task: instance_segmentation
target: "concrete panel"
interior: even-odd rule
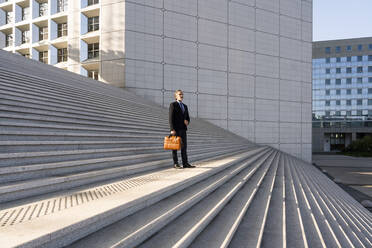
[[[255,2],[257,1],[254,0],[231,0],[231,2],[244,4],[245,5],[251,6],[255,6]]]
[[[170,10],[195,16],[197,15],[197,0],[190,0],[186,1],[182,0],[164,0],[164,7],[165,9]]]
[[[285,123],[281,122],[280,125],[280,141],[281,145],[284,143],[301,143],[301,124],[299,123]]]
[[[199,67],[204,68],[211,69],[227,71],[227,49],[218,47],[200,44],[199,46],[199,50],[198,57]]]
[[[117,3],[106,5],[102,5],[101,10],[101,23],[104,23],[104,25],[100,25],[100,30],[101,28],[102,33],[115,31],[120,30],[124,30],[125,28],[125,21],[127,17],[126,14],[129,15],[130,20],[134,19],[132,15],[131,17],[132,12],[125,11],[124,12],[125,8],[129,8],[129,10],[133,11],[133,4],[123,2],[119,2]],[[137,11],[136,15],[141,15],[141,13]],[[75,22],[74,25],[76,25]],[[112,17],[114,16],[115,18]]]
[[[165,12],[164,19],[164,33],[166,37],[169,37],[181,39],[192,41],[196,41],[197,39],[197,21],[196,17],[189,16],[181,14],[179,14],[171,12]]]
[[[305,161],[309,163],[313,162],[312,161],[312,147],[311,143],[309,144],[302,144],[302,151],[301,158]]]
[[[312,22],[312,2],[302,1],[302,19],[309,22]]]
[[[253,141],[254,139],[254,122],[250,121],[239,121],[229,120],[228,123],[228,130],[237,134],[249,140]]]
[[[232,48],[247,51],[254,51],[255,47],[255,32],[252,30],[242,28],[233,26],[229,26],[229,48]]]
[[[249,98],[235,97],[229,97],[228,100],[228,116],[229,120],[244,120],[246,121],[250,120],[254,120],[254,100]]]
[[[279,79],[268,78],[264,77],[256,77],[256,96],[257,98],[261,98],[277,100],[279,99]]]
[[[228,78],[228,92],[230,96],[252,97],[254,96],[254,88],[255,86],[254,77],[249,75],[239,74],[233,73],[229,73]]]
[[[279,5],[280,1],[265,0],[261,0],[256,2],[256,7],[262,9],[269,10],[275,12],[279,12]]]
[[[226,47],[227,45],[227,24],[224,24],[212,21],[201,19],[200,19],[198,24],[199,26],[198,32],[198,36],[199,42],[204,43],[211,45],[223,46]]]
[[[256,57],[256,75],[268,77],[279,77],[279,58],[277,57],[270,56],[257,54]]]
[[[243,73],[246,74],[254,74],[255,70],[255,65],[254,61],[255,61],[254,55],[253,53],[236,50],[229,49],[229,72]]]
[[[260,32],[256,32],[256,52],[258,53],[276,56],[279,56],[279,38],[277,35],[273,35],[265,33]]]
[[[312,84],[306,83],[302,83],[302,92],[301,94],[303,103],[304,102],[311,103],[312,101]]]
[[[279,15],[275,13],[259,9],[257,9],[256,12],[256,28],[257,30],[273,34],[279,34]]]
[[[297,18],[301,18],[301,10],[302,12],[301,5],[301,0],[281,0],[280,3],[280,10],[281,14],[282,14]]]
[[[286,37],[300,40],[302,35],[301,24],[302,24],[300,20],[292,18],[285,16],[281,15],[283,16],[280,16],[280,33],[281,35]]]
[[[164,41],[164,46],[165,48],[164,53],[165,63],[190,66],[196,66],[197,64],[197,53],[196,44],[192,42],[184,41],[173,39],[166,38]]]
[[[312,63],[307,63],[303,62],[302,64],[301,62],[301,68],[302,66],[301,70],[302,74],[301,72],[302,80],[303,82],[312,83]]]
[[[163,59],[163,41],[161,37],[157,36],[140,33],[130,31],[126,31],[125,35],[126,35],[125,39],[126,47],[125,49],[126,53],[126,58],[138,59],[155,62],[161,62]]]
[[[214,71],[202,69],[198,70],[198,91],[201,93],[215,94],[222,95],[226,95],[227,89],[227,73],[225,72]]]
[[[159,90],[163,88],[163,74],[162,65],[159,63],[148,62],[135,60],[126,60],[125,77],[126,87],[134,87],[152,89],[159,89]]]
[[[280,121],[283,122],[301,122],[301,104],[299,103],[293,102],[289,102],[281,101],[280,104]]]
[[[199,117],[209,119],[224,119],[224,121],[227,117],[227,97],[225,96],[219,96],[203,94],[199,94],[198,97],[198,113]]]
[[[280,40],[280,56],[285,58],[297,60],[302,60],[303,56],[303,52],[307,52],[303,50],[303,42],[299,40],[291,39],[283,37],[281,37]]]
[[[310,123],[303,123],[301,124],[302,126],[302,141],[300,142],[305,143],[311,143],[312,141],[312,124]]]
[[[301,81],[302,79],[302,63],[298,61],[290,60],[282,58],[280,60],[280,75],[282,79],[292,80],[295,81]]]
[[[137,3],[150,6],[158,8],[162,8],[163,6],[163,1],[155,0],[136,0]]]
[[[125,49],[125,31],[123,30],[121,31],[112,32],[106,33],[102,33],[101,35],[100,50],[101,60],[108,60],[121,59],[125,57],[124,51]]]
[[[301,158],[301,156],[302,150],[301,145],[297,144],[280,144],[280,150],[288,153],[296,157]]]
[[[125,21],[125,28],[128,30],[147,33],[149,34],[162,35],[163,33],[163,12],[159,9],[131,3],[127,2],[125,6],[126,10]],[[111,18],[114,19],[116,18]]]
[[[166,64],[164,67],[164,86],[166,90],[169,90],[174,91],[178,89],[181,89],[188,92],[196,92],[197,90],[197,69],[188,67],[171,65]]]
[[[202,1],[198,1],[198,12],[199,16],[207,19],[214,20],[222,22],[227,23],[227,4],[228,4],[226,0],[204,0]]]
[[[102,61],[101,65],[100,76],[100,80],[111,85],[118,87],[124,87],[125,70],[124,69],[125,65],[124,63],[124,59],[119,59],[121,60]]]
[[[258,121],[276,121],[276,123],[279,119],[279,108],[278,101],[269,100],[257,99],[255,109],[256,111],[255,116],[256,114],[255,119]]]
[[[302,61],[309,63],[312,63],[312,43],[308,42],[302,42],[301,46],[302,48]]]
[[[229,5],[229,24],[243,27],[245,28],[254,29],[255,25],[255,9],[252,7],[232,2],[230,2]]]
[[[308,42],[312,42],[312,23],[308,22],[301,22],[302,27],[302,31],[301,36],[302,40]]]
[[[297,81],[281,80],[280,83],[280,99],[286,101],[296,101],[301,102],[302,98],[301,99],[302,89],[302,82]]]
[[[256,142],[259,144],[274,144],[279,142],[279,126],[278,122],[257,122],[255,123],[256,137]]]
[[[302,122],[311,123],[312,121],[312,104],[310,103],[303,103],[302,106]]]

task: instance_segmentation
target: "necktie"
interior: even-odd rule
[[[179,104],[183,113],[185,112],[184,106],[182,102],[179,102]]]

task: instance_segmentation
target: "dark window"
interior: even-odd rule
[[[7,34],[5,37],[5,45],[6,47],[14,45],[13,44],[13,35],[11,34]]]
[[[94,16],[96,17],[89,17],[88,20],[88,32],[90,32],[94,31],[99,30],[99,16]]]
[[[362,73],[363,71],[363,67],[362,66],[358,66],[357,69],[357,73]]]
[[[325,111],[325,116],[330,116],[330,111]]]
[[[350,45],[349,44],[346,48],[347,51],[352,51],[352,46]]]
[[[99,57],[99,43],[91,43],[93,44],[88,44],[88,59],[97,58]]]
[[[39,61],[44,63],[47,64],[48,64],[48,51],[41,51],[43,52],[39,52]]]
[[[357,105],[362,105],[362,99],[357,99]]]
[[[336,82],[335,80],[336,85],[341,85],[341,79],[336,79]]]
[[[347,58],[347,62],[351,62],[351,57],[349,55]]]
[[[99,2],[99,0],[88,0],[88,6],[96,4],[100,3]]]
[[[341,68],[336,68],[336,73],[341,73]]]
[[[325,101],[325,106],[330,106],[330,101]]]
[[[368,94],[372,94],[372,88],[368,88]]]
[[[326,90],[325,93],[326,95],[330,95],[330,90]]]
[[[339,57],[337,57],[336,60],[336,62],[341,62],[341,58]]]
[[[326,68],[326,74],[330,74],[330,68]]]
[[[330,54],[331,52],[331,47],[327,47],[326,46],[325,51],[326,54]]]
[[[335,116],[341,116],[341,112],[340,111],[336,111],[335,114]]]
[[[368,105],[372,105],[372,99],[368,99]]]
[[[368,66],[368,72],[372,72],[372,66]]]
[[[359,117],[360,116],[362,115],[362,110],[357,110],[356,113]]]
[[[330,63],[330,58],[326,58],[326,63]]]
[[[357,94],[362,94],[362,89],[357,89]]]
[[[362,77],[358,77],[357,79],[357,83],[362,83],[363,82],[363,78]]]
[[[369,83],[372,83],[372,77],[369,77],[368,80]]]
[[[330,79],[325,79],[325,85],[330,85],[330,81],[331,83]]]
[[[39,30],[39,38],[40,42],[42,40],[47,40],[48,38],[48,27],[40,27]]]
[[[22,38],[21,42],[22,44],[27,43],[29,43],[30,39],[29,35],[29,31],[22,31]]]
[[[351,95],[351,89],[347,89],[346,92],[347,95]]]
[[[88,71],[88,77],[93,79],[98,80],[98,71]]]
[[[59,24],[58,25],[58,37],[67,36],[68,33],[67,28],[67,23],[61,23]]]
[[[347,67],[346,69],[346,73],[352,73],[352,68],[351,67]]]
[[[351,106],[351,100],[346,100],[346,104],[347,106]]]
[[[358,51],[362,51],[363,49],[363,45],[359,44],[358,47]]]
[[[351,111],[346,111],[346,115],[349,116],[351,116]]]
[[[335,51],[337,52],[335,53],[340,53],[341,51],[341,47],[340,46],[336,46]]]
[[[62,62],[66,62],[67,60],[67,48],[60,48],[62,49],[58,49],[58,63]]]
[[[340,100],[336,100],[336,105],[339,106],[340,104]]]
[[[352,79],[351,78],[347,78],[346,81],[347,84],[351,84],[352,83]]]
[[[340,95],[341,94],[341,90],[339,89],[336,90],[336,95]]]
[[[363,56],[357,56],[357,61],[363,61]]]
[[[372,55],[368,55],[368,61],[372,61]]]

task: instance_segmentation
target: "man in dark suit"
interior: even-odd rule
[[[169,120],[171,135],[175,135],[180,136],[182,141],[181,146],[181,154],[182,158],[183,168],[193,168],[196,167],[188,163],[187,152],[187,137],[186,133],[188,124],[189,126],[190,119],[187,105],[183,104],[182,99],[183,101],[183,92],[180,90],[176,90],[174,96],[176,101],[171,103],[169,109]],[[177,150],[173,150],[172,153],[175,168],[182,168],[178,163]]]

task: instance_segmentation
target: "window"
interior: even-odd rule
[[[22,8],[22,20],[26,20],[29,19],[30,15],[30,8],[28,7],[24,7],[26,8]]]
[[[331,48],[330,47],[326,47],[325,49],[325,53],[328,54],[332,53],[331,52]]]
[[[330,79],[326,79],[325,81],[325,85],[330,85]]]
[[[347,62],[351,62],[351,57],[349,55],[347,58]]]
[[[372,88],[368,88],[368,94],[372,94]]]
[[[60,48],[62,49],[58,49],[58,63],[62,62],[66,62],[67,60],[67,48]]]
[[[362,94],[362,89],[357,89],[357,94]]]
[[[11,34],[7,34],[5,37],[5,47],[8,47],[13,45],[13,35]]]
[[[363,61],[363,56],[357,56],[357,60],[358,62]]]
[[[330,94],[330,90],[326,90],[325,93],[328,97]]]
[[[88,71],[88,77],[93,79],[98,80],[98,71]]]
[[[346,92],[347,95],[351,95],[351,89],[347,89]]]
[[[369,83],[372,83],[372,77],[369,77],[368,80]]]
[[[340,111],[336,111],[335,114],[335,116],[341,116],[341,112]]]
[[[330,101],[325,101],[325,106],[330,106]]]
[[[46,40],[48,39],[48,27],[40,27],[39,30],[39,41]]]
[[[351,106],[351,100],[346,100],[346,104],[347,106]]]
[[[368,61],[372,61],[372,55],[368,55]]]
[[[330,63],[330,58],[326,58],[326,63]]]
[[[26,58],[30,58],[30,54],[20,54]]]
[[[39,52],[39,61],[46,64],[48,63],[48,51],[41,51],[43,52]]]
[[[68,32],[67,34],[67,23],[61,23],[59,24],[58,25],[58,37],[67,36]]]
[[[341,94],[341,90],[339,89],[336,90],[336,95],[340,95]]]
[[[88,44],[88,59],[97,58],[99,57],[99,43],[91,43],[93,44]]]
[[[351,116],[351,111],[346,111],[346,116]]]
[[[347,51],[352,51],[352,46],[351,45],[347,45],[346,48]]]
[[[368,99],[368,105],[372,105],[372,99]]]
[[[96,4],[100,3],[99,2],[99,0],[88,0],[88,6]]]
[[[13,19],[13,12],[9,11],[10,12],[5,12],[6,16],[6,20],[5,18],[6,24],[8,24],[12,23]]]
[[[326,74],[330,74],[330,68],[326,68],[325,72],[326,70]]]
[[[347,84],[351,84],[352,83],[352,79],[351,78],[347,78],[346,81]]]
[[[368,72],[372,72],[372,66],[368,66]]]
[[[357,99],[357,105],[362,105],[362,99]]]
[[[336,46],[335,51],[337,52],[335,53],[340,53],[341,51],[341,47],[340,46]]]
[[[47,2],[45,3],[40,3],[39,6],[39,16],[44,16],[48,14],[48,4]]]
[[[358,47],[358,51],[362,51],[363,49],[363,45],[359,44]]]
[[[346,73],[352,73],[352,68],[351,67],[347,67],[346,69]]]
[[[57,0],[57,12],[62,12],[67,11],[68,1],[69,0]]]
[[[357,83],[362,83],[363,79],[362,77],[358,77],[357,79]]]
[[[330,111],[325,111],[325,116],[330,116]]]
[[[336,60],[336,62],[341,62],[341,58],[339,57],[337,57]]]
[[[94,31],[99,30],[99,16],[94,16],[96,17],[92,17],[88,18],[88,32],[90,32]]]
[[[29,33],[31,32],[27,31],[22,31],[22,38],[21,43],[23,44],[28,43],[30,42],[30,38]]]
[[[361,116],[362,114],[362,110],[357,110],[356,113],[356,115]]]
[[[339,73],[337,74],[341,73],[341,68],[336,68],[336,73]]]
[[[363,71],[363,67],[362,66],[358,66],[357,69],[357,73],[362,73]]]
[[[336,100],[336,105],[339,106],[340,104],[340,100]]]
[[[368,116],[372,116],[372,110],[368,110]]]
[[[336,85],[341,85],[341,79],[336,79],[336,82],[335,80]]]
[[[372,50],[372,44],[369,44],[368,46],[369,50]]]

